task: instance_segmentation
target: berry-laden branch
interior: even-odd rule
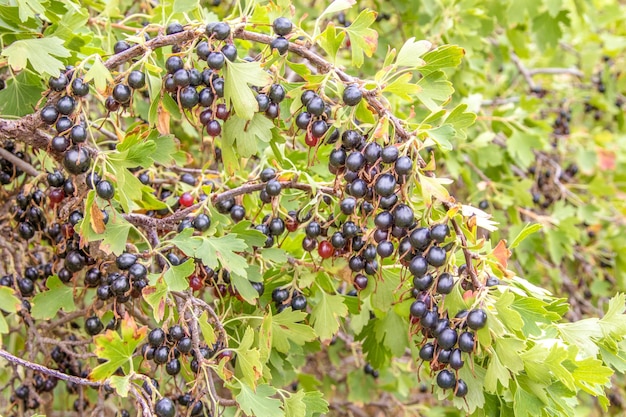
[[[73,383],[78,385],[94,387],[101,387],[106,385],[105,383],[90,380],[66,374],[58,371],[17,357],[11,354],[4,349],[0,349],[0,357],[1,357],[10,362],[55,378]]]

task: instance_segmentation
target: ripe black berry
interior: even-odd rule
[[[394,192],[396,184],[396,180],[394,176],[390,174],[386,173],[379,176],[375,184],[374,189],[376,193],[380,196],[385,197],[390,196]]]
[[[71,84],[73,94],[78,97],[82,97],[87,95],[89,92],[89,87],[88,83],[85,83],[82,78],[81,78],[76,77],[72,82],[72,86]]]
[[[28,278],[22,278],[17,280],[17,284],[19,289],[22,296],[31,296],[34,291],[34,284],[32,280]]]
[[[227,39],[230,35],[230,26],[223,22],[218,22],[218,23],[207,25],[207,35],[212,36],[218,40],[223,40]],[[211,25],[210,33],[208,34],[209,25]]]
[[[64,73],[60,73],[59,77],[51,77],[48,84],[51,89],[55,91],[61,91],[65,89],[69,81],[67,77]]]
[[[344,149],[340,148],[332,150],[329,156],[329,164],[332,166],[336,167],[340,167],[344,166],[347,157]],[[305,114],[309,115],[307,113],[302,113],[299,115]]]
[[[130,46],[126,41],[120,40],[121,41],[117,41],[114,45],[114,54],[118,54],[125,51],[130,48]]]
[[[110,181],[106,180],[100,180],[96,185],[96,192],[99,197],[106,200],[110,200],[114,196],[115,190],[113,185]]]
[[[431,236],[436,242],[441,243],[444,241],[449,234],[449,227],[445,224],[437,224],[431,228]]]
[[[445,369],[440,371],[436,378],[437,384],[440,388],[445,389],[449,389],[455,387],[456,383],[456,379],[454,375],[451,371]]]
[[[80,124],[73,126],[71,130],[70,131],[70,137],[73,143],[75,144],[84,142],[87,138],[87,132],[84,126]]]
[[[113,98],[118,102],[124,104],[130,101],[132,93],[131,89],[127,85],[123,84],[117,84],[113,89],[112,94]]]
[[[59,115],[59,113],[55,107],[50,105],[48,105],[43,108],[40,113],[41,120],[50,125],[51,125],[55,123]]]
[[[405,175],[410,173],[413,167],[413,163],[412,161],[409,157],[405,156],[400,156],[396,161],[394,167],[395,170],[397,175]]]
[[[422,318],[426,313],[428,310],[428,308],[425,302],[421,300],[417,300],[412,303],[412,304],[410,308],[410,312],[411,316],[418,318]]]
[[[432,275],[430,274],[426,274],[419,276],[415,276],[413,279],[413,284],[416,289],[420,291],[424,291],[430,288],[433,283],[434,279]],[[421,258],[422,257],[415,257],[413,260]]]
[[[256,96],[256,99],[258,104],[258,108],[259,112],[263,112],[267,111],[271,102],[269,98],[266,94],[261,93]]]
[[[154,328],[156,329],[151,330],[149,334],[148,335],[148,341],[150,345],[150,346],[155,347],[155,348],[160,346],[164,343],[165,339],[166,336],[164,331],[160,328]]]
[[[60,114],[67,115],[71,114],[74,110],[75,106],[75,101],[72,97],[68,96],[67,96],[60,97],[55,106],[57,110]]]
[[[180,371],[181,369],[181,365],[179,359],[174,358],[168,362],[167,363],[165,367],[166,373],[173,376],[177,375]]]
[[[468,388],[466,383],[461,379],[460,378],[457,382],[455,396],[459,397],[461,398],[466,396],[468,392]]]
[[[291,21],[287,18],[283,17],[278,17],[280,18],[275,19],[272,25],[274,31],[277,35],[281,36],[285,36],[289,34],[292,30],[293,25]]]
[[[155,405],[155,414],[159,417],[174,417],[176,412],[175,406],[173,402],[169,398],[165,397],[158,400]]]
[[[399,153],[398,149],[394,146],[388,146],[384,148],[383,148],[381,152],[381,158],[382,162],[387,163],[391,163],[395,162],[398,158]]]
[[[273,290],[272,295],[272,300],[277,303],[281,303],[285,301],[289,296],[289,291],[285,289],[277,288]]]
[[[450,356],[450,362],[449,360],[450,365],[453,369],[458,370],[462,368],[464,364],[464,362],[462,358],[462,353],[460,349],[453,349],[452,352]]]
[[[236,60],[237,56],[237,49],[234,45],[230,44],[227,44],[222,47],[221,51],[224,56],[230,61],[232,62]]]
[[[56,130],[60,133],[68,131],[73,125],[72,121],[69,117],[65,116],[61,116],[57,121],[55,126]]]
[[[349,215],[353,213],[356,207],[356,202],[355,198],[351,197],[348,197],[343,199],[340,203],[340,209],[343,214]]]
[[[76,251],[70,251],[67,255],[64,261],[64,267],[71,272],[77,272],[81,270],[85,265],[86,261],[84,257],[80,252]]]
[[[197,231],[202,232],[206,231],[210,226],[211,222],[211,220],[209,216],[203,213],[200,213],[192,222],[193,226]]]
[[[179,92],[179,101],[181,106],[188,109],[194,107],[199,101],[199,96],[196,87],[188,86],[184,88]]]
[[[127,80],[128,86],[134,89],[139,89],[144,87],[145,85],[145,75],[142,71],[134,70],[129,73]]]
[[[116,260],[116,264],[119,269],[124,270],[128,270],[132,265],[136,263],[137,259],[137,256],[133,254],[129,253],[124,253],[117,257]]]
[[[434,246],[429,249],[427,256],[427,260],[429,264],[435,267],[439,267],[445,264],[446,260],[446,253],[444,249],[437,246]]]
[[[285,89],[279,84],[272,84],[269,91],[269,97],[273,102],[278,104],[284,100],[286,93]]]
[[[168,25],[166,29],[166,35],[171,35],[177,33],[183,32],[184,28],[181,24],[177,22],[173,22]]]
[[[343,93],[343,100],[346,105],[351,106],[356,106],[361,101],[362,97],[362,93],[357,86],[351,85],[346,88]]]
[[[280,55],[285,55],[288,51],[289,45],[289,41],[285,38],[281,36],[279,36],[273,40],[270,44],[270,45],[272,49],[276,49]]]
[[[449,294],[452,290],[455,284],[454,279],[451,274],[447,273],[443,273],[438,277],[437,286],[437,292],[441,294]]]
[[[323,99],[318,96],[316,96],[311,99],[307,105],[307,112],[315,116],[321,116],[323,113],[325,108],[325,104],[323,100]]]
[[[260,174],[260,178],[262,182],[267,182],[275,178],[276,177],[276,173],[275,169],[271,168],[266,168],[262,170]]]
[[[168,73],[173,74],[177,71],[184,68],[184,63],[182,59],[180,57],[176,56],[170,56],[166,61],[165,66],[167,70]]]
[[[400,227],[408,227],[412,225],[414,221],[414,213],[412,209],[408,206],[404,204],[397,204],[392,211],[394,218],[394,222],[395,226]]]
[[[443,349],[450,349],[456,344],[457,340],[457,332],[450,328],[446,328],[438,335],[437,339],[438,345]]]
[[[367,144],[363,151],[363,154],[366,160],[369,164],[373,164],[377,161],[381,154],[382,148],[378,143],[374,142]]]
[[[104,328],[104,327],[100,319],[96,316],[92,316],[92,317],[87,318],[85,322],[85,330],[88,334],[92,336],[96,335],[101,332]]]
[[[226,58],[222,52],[211,52],[208,57],[207,60],[208,65],[211,69],[218,70],[220,69],[224,66]]]
[[[477,330],[482,328],[486,325],[487,317],[486,312],[481,309],[477,309],[469,312],[467,318],[467,325],[470,329]]]
[[[430,341],[423,346],[421,348],[419,352],[419,356],[422,360],[426,361],[430,361],[433,359],[434,355],[434,350],[435,352],[434,346]]]
[[[282,190],[282,186],[279,181],[275,180],[277,179],[273,179],[269,181],[268,181],[266,185],[265,190],[269,196],[278,196]]]
[[[306,298],[302,295],[298,295],[292,298],[292,300],[291,305],[293,310],[302,310],[306,309],[307,303],[307,302]]]
[[[419,277],[423,276],[426,272],[428,268],[428,264],[425,258],[421,256],[415,256],[411,261],[409,265],[409,271],[415,276]]]
[[[89,155],[86,150],[82,148],[78,148],[74,147],[69,149],[64,155],[63,164],[64,168],[70,173],[76,175],[86,172],[90,168],[91,159]]]

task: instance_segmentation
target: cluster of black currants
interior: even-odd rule
[[[446,311],[440,311],[437,300],[437,294],[447,294],[454,284],[454,280],[450,274],[442,273],[438,279],[435,293],[418,289],[422,285],[418,281],[415,289],[417,296],[410,309],[411,320],[417,331],[421,331],[423,339],[419,354],[421,360],[430,363],[430,371],[433,376],[436,372],[436,384],[443,389],[453,389],[456,397],[466,397],[468,390],[467,383],[458,377],[458,372],[464,365],[466,360],[474,351],[476,347],[475,331],[481,329],[486,325],[487,317],[485,311],[479,308],[469,311],[463,310],[450,320]]]
[[[164,397],[158,400],[155,404],[155,413],[157,417],[174,417],[176,415],[176,402],[188,410],[180,415],[187,415],[193,417],[210,417],[212,414],[206,405],[201,400],[197,400],[189,393],[181,395],[174,401],[167,397]]]
[[[122,107],[126,107],[130,106],[133,92],[133,90],[138,90],[143,88],[146,82],[144,73],[138,70],[133,70],[126,76],[126,82],[118,82],[113,88],[111,94],[105,101],[105,108],[110,112],[114,112],[118,110]]]
[[[57,385],[59,379],[52,377],[47,377],[37,373],[33,375],[31,380],[24,383],[16,388],[10,398],[10,403],[16,403],[20,401],[25,409],[37,409],[40,405],[38,400],[34,394],[33,396],[33,389],[36,394],[41,394],[45,392],[52,392]]]
[[[170,327],[166,332],[160,328],[156,328],[150,331],[148,335],[148,343],[143,346],[141,350],[142,356],[147,360],[152,361],[157,365],[164,365],[165,371],[168,375],[175,376],[179,374],[181,370],[181,364],[180,359],[181,355],[191,355],[193,348],[192,338],[186,333],[182,326],[177,324]]]
[[[14,180],[24,173],[19,167],[14,165],[14,163],[7,159],[0,157],[0,184],[5,185],[11,184],[13,180]],[[9,140],[3,143],[2,146],[6,152],[9,152],[17,158],[29,163],[30,163],[30,156],[25,152],[18,150],[14,142]]]
[[[33,295],[36,287],[36,282],[40,281],[44,282],[49,277],[53,275],[53,265],[49,261],[35,266],[29,266],[25,268],[22,275],[15,278],[11,275],[5,275],[0,278],[0,286],[10,287],[13,288],[16,284],[19,292],[22,297],[29,297]],[[30,304],[27,299],[22,299],[22,306],[26,311],[30,311]]]
[[[48,222],[43,209],[45,205],[45,193],[41,190],[37,188],[29,193],[19,192],[15,198],[16,205],[12,207],[13,217],[18,223],[17,231],[19,236],[24,240],[28,240],[34,237],[36,232],[46,230]]]
[[[288,18],[280,17],[275,19],[272,25],[273,31],[277,35],[270,44],[271,49],[276,50],[280,55],[284,55],[288,52],[289,46],[289,41],[286,37],[291,33],[293,29],[293,24]]]
[[[291,294],[287,288],[275,288],[272,292],[272,299],[275,303],[278,314],[279,313],[290,306],[294,310],[305,310],[308,303],[306,298],[301,292],[295,291]]]
[[[85,274],[84,281],[86,287],[96,288],[96,294],[98,299],[105,301],[115,298],[116,302],[121,303],[127,302],[132,298],[140,298],[143,289],[148,285],[148,270],[142,263],[138,262],[137,255],[130,253],[123,253],[114,261],[119,271],[104,273],[98,268],[90,268]],[[93,335],[99,332],[93,333],[87,329],[88,333]]]
[[[571,112],[567,109],[560,109],[555,120],[553,124],[553,131],[554,135],[561,136],[565,136],[570,134],[569,123],[571,119]]]
[[[70,173],[76,175],[84,173],[89,169],[91,162],[90,154],[80,145],[87,140],[88,132],[85,123],[81,122],[76,112],[77,102],[89,93],[89,86],[78,76],[74,77],[74,72],[72,68],[68,68],[66,72],[61,73],[58,77],[50,78],[48,84],[50,89],[57,94],[52,96],[40,113],[41,120],[50,126],[54,125],[56,132],[49,145],[55,152],[64,153],[63,166]],[[63,94],[57,98],[58,94]]]

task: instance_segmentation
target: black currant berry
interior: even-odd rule
[[[72,86],[71,84],[73,94],[78,97],[83,97],[89,94],[89,87],[88,83],[85,83],[82,78],[75,78],[72,82]]]
[[[160,346],[165,342],[165,338],[166,336],[164,331],[160,328],[156,328],[152,330],[151,330],[149,334],[148,335],[148,342],[150,346],[155,347],[155,348]]]
[[[440,332],[437,338],[438,345],[443,349],[450,349],[456,344],[457,340],[457,334],[454,330],[449,328],[445,328],[444,330]]]
[[[435,267],[439,267],[445,264],[446,260],[446,253],[444,249],[437,246],[434,246],[429,249],[427,256],[427,260],[429,264]]]
[[[431,242],[430,231],[428,228],[417,228],[409,235],[409,239],[413,247],[419,250],[425,249]]]
[[[54,106],[48,105],[43,108],[40,113],[40,117],[46,124],[51,125],[55,123],[59,115],[59,113],[57,110]]]
[[[64,155],[63,164],[64,168],[71,174],[78,175],[86,172],[90,168],[91,159],[89,155],[85,149],[81,148],[74,147],[66,151]]]
[[[462,353],[460,349],[453,349],[451,354],[450,357],[450,362],[449,360],[450,365],[453,369],[458,370],[462,368],[464,364],[464,362],[462,358]]]
[[[221,51],[224,56],[230,61],[233,62],[236,60],[237,56],[237,49],[234,45],[230,44],[227,44],[222,47]]]
[[[170,56],[166,61],[165,65],[166,69],[169,74],[173,74],[177,71],[184,68],[184,63],[182,59],[180,57],[176,56]]]
[[[278,17],[280,18],[275,19],[272,25],[274,31],[277,35],[281,36],[285,36],[289,34],[292,30],[293,26],[291,21],[287,18],[283,17]]]
[[[409,265],[409,270],[414,276],[419,277],[423,276],[426,272],[428,268],[428,264],[425,258],[421,256],[415,256],[411,261]]]
[[[348,197],[341,200],[340,205],[340,209],[343,214],[348,215],[354,213],[356,206],[356,202],[355,198],[351,197]]]
[[[270,44],[271,49],[276,49],[280,55],[285,55],[288,51],[289,45],[289,41],[285,38],[281,36],[279,36],[273,40]]]
[[[435,351],[434,346],[430,341],[423,346],[421,348],[419,352],[419,356],[421,360],[427,361],[431,361],[434,357],[434,353]]]
[[[75,101],[72,97],[68,96],[64,96],[60,98],[59,99],[55,106],[58,112],[63,115],[69,115],[74,111],[75,107]]]
[[[265,190],[269,196],[278,196],[282,190],[282,186],[278,180],[274,179],[268,181],[266,185]]]
[[[132,91],[127,85],[123,84],[117,84],[113,89],[112,94],[113,98],[119,103],[124,104],[129,102],[132,95]]]
[[[207,231],[211,224],[211,220],[209,216],[203,213],[201,213],[196,216],[192,222],[193,226],[197,231],[202,232]]]
[[[84,126],[80,124],[73,126],[71,130],[70,131],[70,137],[73,143],[75,144],[85,142],[87,138],[87,132]]]
[[[394,222],[395,226],[405,228],[403,227],[408,227],[412,225],[414,221],[414,213],[412,209],[408,206],[404,204],[398,204],[393,208],[392,213],[394,217]]]
[[[126,41],[120,40],[121,41],[117,41],[114,45],[114,54],[118,54],[123,52],[130,48],[130,46]]]
[[[183,26],[179,23],[178,22],[174,22],[169,24],[166,28],[166,35],[170,35],[178,33],[185,31],[184,30]]]
[[[351,106],[356,106],[361,101],[362,97],[362,93],[358,87],[359,86],[351,85],[346,88],[343,93],[343,100],[346,105]]]
[[[298,295],[292,298],[291,306],[293,310],[302,310],[306,309],[307,303],[307,302],[306,298],[302,295]]]
[[[219,70],[224,66],[226,58],[222,52],[211,52],[207,58],[207,63],[210,69]]]
[[[439,294],[449,294],[453,288],[455,283],[454,279],[451,274],[447,273],[442,273],[438,278],[437,285],[436,289]]]
[[[217,22],[219,23],[211,24],[207,25],[207,36],[211,36],[215,39],[220,40],[226,40],[230,35],[230,26],[223,22]],[[209,25],[211,25],[210,32],[209,31]]]
[[[449,389],[455,387],[456,383],[456,378],[452,372],[446,369],[440,371],[436,378],[437,384],[440,388],[445,389]]]
[[[176,413],[175,405],[169,398],[165,397],[158,400],[155,405],[155,414],[159,417],[174,417]]]
[[[92,336],[96,335],[101,332],[104,328],[103,324],[100,319],[96,316],[88,317],[85,321],[85,330],[88,334]]]
[[[442,243],[446,238],[449,234],[449,227],[445,224],[437,224],[431,228],[431,237],[438,243]]]
[[[396,184],[396,180],[394,176],[390,174],[386,173],[379,176],[375,183],[374,189],[377,194],[382,197],[387,197],[394,193],[395,188]]]
[[[315,116],[320,116],[324,113],[325,105],[323,99],[318,96],[316,96],[311,99],[307,105],[307,112]]]
[[[145,85],[145,74],[142,72],[138,70],[134,70],[129,73],[127,80],[128,86],[134,89],[140,89],[144,87]]]
[[[59,77],[51,77],[48,84],[51,89],[55,91],[60,91],[64,90],[67,86],[69,81],[67,77],[64,73],[60,73]]]
[[[420,291],[424,291],[428,289],[432,286],[434,279],[432,275],[430,274],[425,274],[420,276],[416,276],[413,278],[413,282],[414,288],[415,288]],[[419,257],[415,257],[412,261],[416,259],[421,258]]]
[[[481,329],[486,325],[487,317],[486,312],[481,309],[476,309],[469,312],[467,316],[467,325],[470,329],[477,330]]]
[[[386,146],[388,147],[383,148],[381,152],[381,159],[383,163],[391,163],[395,162],[398,158],[399,154],[398,148],[394,146]]]
[[[269,98],[266,94],[261,93],[256,96],[256,99],[258,104],[258,108],[259,112],[266,112],[270,106],[271,102]]]
[[[110,181],[106,180],[100,180],[96,185],[96,192],[99,197],[106,200],[110,200],[114,196],[115,190],[113,185]]]
[[[279,84],[272,84],[269,91],[269,97],[273,102],[278,104],[284,100],[286,93],[286,92],[283,86]]]
[[[61,116],[57,121],[55,127],[58,133],[66,132],[67,131],[73,126],[73,122],[72,121],[69,117],[65,116]]]
[[[468,392],[468,387],[466,383],[461,379],[457,380],[455,396],[461,398],[466,396]]]
[[[425,302],[421,300],[417,300],[412,303],[412,304],[410,308],[410,312],[411,316],[418,318],[422,318],[426,313],[428,310],[428,308]]]

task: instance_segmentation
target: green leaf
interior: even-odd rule
[[[305,417],[307,408],[304,402],[305,393],[303,390],[299,390],[298,392],[290,394],[289,396],[284,399],[284,403],[285,417]]]
[[[35,295],[32,301],[32,305],[31,314],[34,319],[42,319],[46,320],[56,316],[61,309],[66,313],[75,311],[76,307],[74,301],[72,286],[67,286],[55,275],[47,278],[46,283],[47,291],[41,292]]]
[[[543,413],[544,405],[540,399],[536,396],[523,389],[523,388],[518,386],[514,396],[513,403],[515,415],[517,417],[532,417],[541,416]]]
[[[113,83],[113,79],[111,74],[109,70],[105,67],[103,62],[100,56],[96,56],[93,63],[89,69],[85,74],[83,78],[84,82],[87,83],[93,80],[96,88],[100,93],[104,93],[107,87],[108,83]]]
[[[156,281],[155,286],[147,286],[142,291],[143,298],[151,306],[153,318],[159,323],[163,320],[168,290],[167,286],[163,280],[160,279]]]
[[[173,13],[188,13],[195,10],[199,7],[199,0],[177,0],[174,2],[172,2],[173,8]]]
[[[225,82],[224,91],[224,96],[227,104],[233,107],[235,112],[242,120],[251,120],[258,109],[258,105],[253,92],[249,86],[262,86],[271,82],[271,78],[269,74],[261,68],[260,63],[256,62],[235,62],[227,61],[224,70],[224,78]]]
[[[354,21],[349,26],[343,29],[348,33],[350,38],[352,54],[352,63],[355,67],[360,68],[364,61],[363,54],[371,58],[377,47],[378,41],[378,33],[370,27],[376,18],[376,14],[373,10],[364,9]]]
[[[249,325],[245,331],[244,335],[237,349],[237,359],[235,367],[238,378],[244,382],[250,387],[255,388],[257,383],[263,374],[263,366],[260,360],[260,352],[258,348],[252,348],[254,341],[254,330]]]
[[[415,83],[410,82],[413,76],[411,73],[404,73],[397,77],[391,82],[384,87],[383,92],[389,93],[408,101],[414,101],[415,98],[414,95],[421,91],[421,88]]]
[[[434,71],[424,77],[417,82],[417,86],[422,89],[416,93],[417,98],[431,111],[437,111],[440,107],[443,104],[449,100],[454,90],[450,81],[448,81],[444,73],[440,71]]]
[[[244,158],[249,157],[257,152],[257,139],[268,143],[272,136],[271,130],[274,126],[274,123],[262,113],[255,113],[250,121],[236,115],[231,116],[224,124],[224,132],[223,139],[225,146],[234,146],[236,143],[236,148],[239,155]]]
[[[335,63],[337,54],[343,44],[346,34],[344,31],[337,32],[335,26],[333,22],[329,22],[326,28],[322,33],[319,39],[319,43],[322,48],[328,54],[328,59],[331,63]]]
[[[107,330],[106,333],[98,335],[94,337],[94,342],[96,346],[95,351],[97,357],[106,361],[93,369],[90,375],[90,379],[98,381],[109,377],[115,373],[120,366],[128,373],[128,367],[132,365],[132,357],[137,347],[143,340],[147,332],[147,326],[138,327],[134,319],[127,313],[121,323],[121,335],[113,330]]]
[[[127,397],[130,389],[130,376],[120,376],[114,375],[110,377],[109,382],[110,384],[122,398]]]
[[[504,388],[508,387],[511,378],[509,372],[502,363],[496,353],[492,352],[489,356],[490,358],[485,377],[484,387],[487,392],[496,393],[498,386],[498,381]]]
[[[41,98],[41,94],[43,90],[41,80],[29,72],[23,71],[17,75],[6,80],[6,88],[0,91],[0,113],[4,116],[22,116],[33,113],[33,109],[36,107],[37,103]]]
[[[422,196],[427,204],[431,205],[434,198],[442,202],[446,202],[450,201],[450,196],[448,191],[442,184],[447,182],[447,180],[440,178],[428,177],[423,175],[418,172],[418,177],[422,192]]]
[[[198,320],[199,325],[203,336],[203,339],[208,346],[213,346],[217,340],[213,326],[210,325],[207,312],[203,311]]]
[[[405,350],[408,346],[407,334],[405,330],[408,325],[407,321],[401,317],[392,309],[388,311],[384,318],[376,321],[375,328],[377,340],[382,341],[383,345],[396,357],[400,357],[404,354]]]
[[[518,312],[511,308],[511,306],[515,300],[514,294],[510,291],[504,291],[495,304],[496,311],[501,322],[509,329],[516,332],[522,329],[524,322],[521,316]]]
[[[100,249],[107,253],[112,253],[119,256],[125,250],[129,232],[132,226],[118,213],[109,216],[109,221],[105,226],[104,234],[96,235],[103,239],[100,245]]]
[[[194,272],[195,268],[195,263],[193,259],[189,259],[183,263],[179,265],[171,266],[167,269],[163,276],[165,282],[170,292],[171,291],[183,291],[189,287],[189,283],[187,278]]]
[[[38,0],[17,0],[17,2],[19,13],[19,17],[22,22],[26,22],[30,18],[36,18],[37,15],[44,15],[46,10],[42,3]]]
[[[445,45],[425,54],[422,59],[424,60],[426,64],[418,69],[425,76],[442,69],[450,68],[454,68],[460,65],[465,54],[465,50],[459,46],[453,45]]]
[[[8,62],[14,71],[19,71],[25,68],[29,62],[35,72],[42,75],[55,76],[59,76],[60,70],[64,68],[64,63],[54,57],[66,58],[70,56],[70,52],[63,46],[64,42],[60,39],[53,36],[41,38],[17,40],[3,50],[1,55],[8,57]]]
[[[241,391],[236,397],[237,403],[247,415],[258,417],[283,417],[285,414],[281,408],[281,401],[271,397],[276,394],[276,390],[271,386],[264,384],[258,386],[256,391],[242,383],[240,385]]]
[[[518,234],[513,240],[513,242],[509,245],[509,249],[513,249],[517,247],[521,242],[529,236],[537,232],[542,229],[542,225],[538,223],[528,223]]]
[[[161,135],[154,139],[156,146],[155,150],[149,155],[154,161],[163,165],[170,165],[176,162],[175,154],[178,150],[178,146],[174,135]]]
[[[305,319],[307,315],[305,312],[297,311],[288,308],[273,317],[270,312],[265,319],[271,321],[271,327],[272,347],[283,353],[288,353],[290,350],[290,342],[300,346],[315,339],[316,334],[313,328],[306,324],[302,323]]]
[[[316,303],[313,307],[311,313],[311,321],[316,332],[319,336],[321,340],[329,340],[335,335],[339,328],[339,318],[344,317],[348,314],[348,310],[343,301],[343,297],[339,295],[330,295],[320,289],[316,294]]]
[[[329,409],[328,406],[328,402],[324,398],[324,394],[319,391],[306,391],[303,400],[306,405],[306,417],[315,417],[321,414],[328,413]]]
[[[8,313],[15,313],[21,305],[21,301],[17,298],[15,294],[15,290],[10,287],[1,286],[0,289],[0,309]]]
[[[425,40],[415,41],[415,37],[411,37],[404,43],[397,56],[395,64],[399,66],[416,67],[425,65],[424,60],[420,58],[431,49],[432,43]]]
[[[557,46],[559,41],[563,35],[561,24],[568,25],[570,22],[567,10],[562,10],[555,17],[551,16],[549,12],[545,12],[535,17],[532,22],[532,28],[535,36],[535,40],[541,51],[545,51],[549,48],[553,48]]]
[[[521,164],[523,167],[527,167],[535,161],[535,155],[533,151],[535,149],[541,149],[543,146],[543,142],[539,136],[533,133],[523,132],[519,130],[515,130],[511,136],[507,139],[507,148],[511,155],[517,163]]]

